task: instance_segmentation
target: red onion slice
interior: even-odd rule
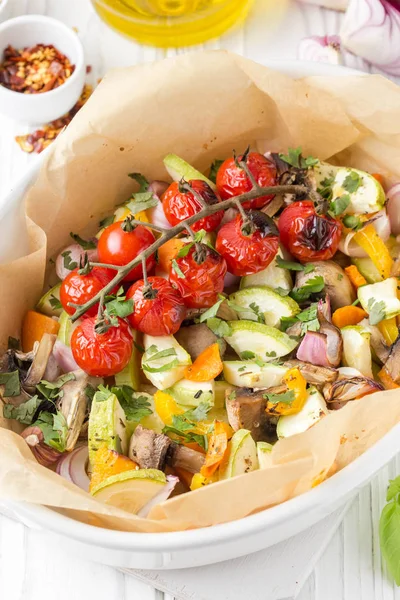
[[[72,354],[71,348],[67,346],[59,340],[57,339],[54,345],[52,353],[58,365],[64,373],[68,373],[79,369],[79,367],[75,361]]]
[[[65,479],[73,483],[85,491],[89,491],[90,480],[87,474],[86,469],[88,458],[88,450],[87,446],[80,446],[69,453],[64,455],[58,463],[57,465],[56,472]]]
[[[166,478],[166,483],[163,487],[158,494],[157,494],[144,506],[140,510],[137,514],[138,517],[146,518],[153,507],[163,502],[168,499],[170,495],[179,481],[178,477],[169,474]]]
[[[155,180],[151,182],[149,186],[148,191],[150,191],[156,196],[160,199],[163,194],[168,188],[170,184],[164,181],[159,180]]]
[[[149,217],[150,222],[155,225],[159,226],[165,229],[169,229],[173,226],[168,222],[164,213],[163,207],[160,201],[156,206],[147,210],[147,213]]]
[[[337,36],[311,36],[300,41],[297,55],[298,59],[319,62],[334,64],[338,65],[342,63],[342,57],[340,45],[340,38]]]
[[[387,193],[388,202],[387,207],[387,211],[390,223],[391,231],[394,235],[400,234],[400,183],[397,183],[390,188]]]
[[[69,258],[71,262],[75,262],[79,266],[81,258],[87,253],[89,260],[93,262],[98,262],[98,257],[97,248],[88,250],[84,250],[79,244],[72,244],[62,250],[59,254],[56,260],[56,272],[58,277],[63,280],[72,272],[64,266],[64,257],[61,255],[66,252],[70,252]],[[97,243],[97,239],[91,237],[91,241]]]
[[[331,365],[327,355],[327,343],[326,336],[318,332],[308,331],[304,337],[297,351],[297,359],[316,365],[326,367],[330,367]]]

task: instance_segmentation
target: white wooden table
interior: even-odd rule
[[[45,543],[39,533],[0,515],[0,600],[7,600],[115,600],[172,600],[171,596],[165,595],[111,568],[78,559],[59,548]],[[351,506],[342,523],[299,595],[299,600],[400,600],[400,593],[391,582],[381,564],[378,535],[378,523],[388,480],[400,472],[400,459],[396,459],[379,473],[372,483],[363,489]],[[225,48],[253,59],[272,58],[296,58],[297,43],[302,37],[312,34],[321,35],[337,33],[342,15],[312,6],[302,6],[290,1],[288,11],[278,30],[271,31],[269,16],[263,9],[263,0],[259,0],[257,7],[243,29],[228,34],[219,40],[205,44],[204,48]],[[14,16],[28,12],[46,14],[56,17],[77,28],[85,47],[87,63],[93,66],[92,76],[95,81],[110,67],[133,64],[173,55],[181,50],[160,50],[139,46],[118,36],[100,22],[90,7],[89,0],[13,0]],[[27,155],[20,151],[13,139],[16,134],[25,132],[26,124],[16,124],[0,117],[0,198],[6,192],[10,185],[36,157]],[[350,56],[346,61],[348,66],[371,70],[363,61]],[[275,0],[276,6],[281,6],[283,0]],[[282,577],[285,577],[285,564],[282,564]],[[250,589],[247,597],[253,597]]]

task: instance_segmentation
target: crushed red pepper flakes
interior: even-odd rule
[[[86,84],[78,101],[74,106],[67,114],[35,131],[24,135],[16,136],[15,140],[23,151],[29,153],[40,153],[53,142],[59,134],[71,121],[75,115],[86,102],[90,96],[93,90],[92,86]]]
[[[27,94],[33,94],[46,92],[54,89],[60,86],[71,76],[75,69],[75,65],[71,64],[68,58],[52,45],[37,44],[37,45],[21,49],[17,49],[10,45],[7,46],[4,51],[3,61],[0,65],[0,84],[10,90]]]

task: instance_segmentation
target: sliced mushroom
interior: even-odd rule
[[[400,383],[400,336],[392,346],[390,350],[389,356],[385,364],[385,368],[388,373],[395,383]]]
[[[268,425],[268,417],[265,411],[266,405],[266,400],[263,396],[266,390],[261,390],[255,391],[249,388],[239,388],[235,390],[235,398],[226,397],[226,407],[229,423],[234,430],[247,429],[251,432],[253,439],[258,441],[266,438],[266,429]]]
[[[355,376],[353,377],[341,377],[331,384],[325,385],[323,392],[325,399],[327,403],[340,403],[340,407],[344,405],[347,401],[358,399],[366,395],[383,389],[382,385],[369,378],[361,376]]]
[[[130,440],[129,453],[129,457],[138,464],[140,468],[152,468],[162,470],[165,466],[167,452],[172,442],[170,438],[163,434],[158,434],[153,431],[138,425],[135,430]]]
[[[338,265],[334,261],[318,261],[313,263],[314,270],[308,273],[301,271],[297,272],[296,277],[296,287],[301,287],[309,280],[317,276],[322,276],[325,283],[325,291],[329,296],[333,310],[345,306],[352,304],[356,298],[353,287],[345,271]]]
[[[298,368],[308,384],[319,386],[327,383],[331,383],[337,379],[338,373],[336,369],[332,368],[315,365],[308,362],[304,362],[299,360],[293,359],[284,363],[284,366],[291,368]]]
[[[86,393],[86,389],[89,384],[97,387],[102,381],[88,375],[83,371],[79,370],[73,372],[74,378],[66,382],[62,387],[63,393],[57,404],[57,408],[62,412],[66,420],[68,428],[68,432],[66,444],[66,450],[69,451],[74,448],[79,437],[86,416],[88,405],[88,399]]]
[[[170,466],[184,469],[192,473],[198,473],[205,462],[205,456],[201,453],[192,449],[173,443],[169,447],[167,454],[166,461]]]
[[[22,383],[23,387],[29,392],[34,392],[36,386],[44,377],[48,362],[52,352],[54,344],[57,338],[57,335],[45,333],[40,342],[31,366],[24,381]]]
[[[190,325],[192,326],[181,327],[175,335],[175,337],[179,343],[190,355],[193,361],[208,347],[217,342],[218,338],[209,328],[205,323]],[[224,340],[221,340],[220,351],[221,355],[223,355],[226,348],[226,344]]]

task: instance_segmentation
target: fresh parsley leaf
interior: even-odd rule
[[[330,211],[332,212],[334,216],[337,216],[343,214],[350,204],[351,200],[349,194],[343,194],[343,195],[330,202]]]
[[[146,359],[148,363],[149,362],[154,360],[158,360],[169,356],[176,356],[177,354],[175,349],[173,348],[169,348],[164,350],[151,354],[151,356]]]
[[[134,312],[134,302],[132,298],[127,300],[122,287],[118,290],[116,295],[110,295],[106,297],[105,311],[106,315],[110,317],[116,317],[125,318],[130,315]]]
[[[89,401],[91,403],[96,392],[96,390],[91,384],[87,384],[86,388],[85,389],[85,394]]]
[[[5,397],[10,397],[19,396],[21,390],[19,374],[18,370],[6,373],[0,373],[0,385],[4,385],[4,391],[2,395]]]
[[[68,428],[66,420],[64,416],[61,412],[58,411],[54,414],[47,412],[42,412],[32,426],[37,426],[42,430],[45,444],[55,449],[61,453],[65,451],[68,432]]]
[[[301,334],[304,335],[308,331],[318,331],[320,327],[319,321],[317,317],[317,304],[313,303],[306,309],[299,313],[293,317],[281,317],[281,326],[283,331],[285,331],[290,327],[296,323],[300,321],[301,323]]]
[[[166,435],[171,434],[179,438],[174,440],[179,443],[183,442],[190,443],[196,443],[206,451],[208,447],[208,440],[207,435],[203,435],[194,433],[190,431],[184,432],[178,429],[173,426],[165,425],[161,432]],[[173,422],[175,418],[174,416]]]
[[[207,417],[207,415],[211,407],[208,403],[201,402],[198,407],[189,410],[179,415],[173,415],[172,422],[172,426],[165,426],[162,433],[171,433],[180,437],[185,441],[196,441],[202,448],[207,449],[207,436],[196,433],[196,426],[199,421],[204,421]]]
[[[113,393],[107,386],[99,385],[96,394],[96,401],[100,402],[107,401],[108,399],[112,394]]]
[[[195,243],[188,243],[181,247],[176,256],[179,258],[182,258],[187,256],[194,244]]]
[[[55,309],[53,310],[58,310],[63,308],[61,303],[59,299],[53,294],[51,294],[49,301],[51,308]]]
[[[303,271],[306,273],[312,272],[315,268],[313,264],[309,263],[305,265],[291,261],[287,261],[283,259],[278,255],[276,258],[276,265],[277,267],[295,271]]]
[[[334,174],[332,173],[333,174],[327,177],[326,177],[320,182],[321,188],[325,188],[332,187],[333,184],[335,180]]]
[[[346,228],[356,230],[360,229],[362,227],[362,223],[361,219],[357,216],[353,215],[346,215],[343,219],[343,224],[344,224]]]
[[[151,405],[147,396],[137,393],[130,386],[124,385],[120,387],[112,387],[111,390],[117,397],[121,406],[125,413],[127,420],[138,422],[143,418],[152,414]]]
[[[49,382],[43,379],[36,387],[37,391],[45,398],[48,400],[53,401],[57,398],[62,397],[63,393],[62,387],[69,381],[76,379],[74,373],[68,373],[61,376],[54,382]]]
[[[216,183],[216,178],[218,171],[222,164],[223,164],[224,160],[218,159],[217,159],[212,162],[210,169],[209,178],[213,183]]]
[[[400,477],[389,482],[387,494],[387,502],[382,511],[379,524],[379,532],[381,551],[384,558],[387,564],[388,569],[398,586],[400,585],[400,500],[399,496],[400,490]]]
[[[186,277],[180,268],[175,258],[171,262],[172,269],[176,272],[177,276],[181,279]]]
[[[269,403],[275,404],[279,403],[290,404],[295,400],[295,394],[294,390],[289,390],[287,391],[279,394],[269,393],[264,394],[263,397],[267,399]]]
[[[370,298],[368,302],[368,307],[369,321],[371,325],[375,325],[382,321],[382,320],[386,319],[386,307],[384,301],[377,301],[373,298]]]
[[[139,185],[139,192],[147,192],[147,191],[149,187],[149,182],[146,177],[141,174],[141,173],[134,172],[132,173],[127,174],[130,178],[135,180]]]
[[[273,358],[277,356],[276,352],[274,351],[270,351],[272,352],[267,352],[265,353],[267,358]]]
[[[362,178],[360,176],[357,172],[352,170],[352,171],[347,175],[342,184],[343,189],[350,193],[353,193],[357,191],[359,187],[363,184]]]
[[[18,406],[15,406],[11,404],[5,404],[3,407],[3,416],[8,419],[14,419],[18,421],[23,424],[30,425],[34,417],[37,412],[40,405],[44,400],[37,395],[34,395],[33,397]]]
[[[323,289],[325,284],[324,280],[322,276],[315,276],[307,281],[303,286],[295,288],[291,291],[290,296],[297,302],[302,302],[310,298],[312,294],[321,292]]]
[[[192,409],[190,409],[183,413],[182,417],[189,421],[193,422],[197,422],[204,421],[207,417],[207,415],[211,408],[211,405],[205,402],[200,402],[198,406]]]
[[[327,201],[331,201],[333,193],[332,189],[333,183],[334,185],[335,177],[333,173],[330,176],[326,177],[320,182],[320,186],[317,190],[320,195]]]
[[[132,195],[132,199],[127,202],[126,206],[132,214],[136,214],[143,211],[156,206],[159,201],[157,197],[151,192],[138,192]]]
[[[78,235],[71,232],[69,236],[85,250],[95,249],[96,247],[96,243],[92,240],[85,240]]]
[[[76,261],[72,261],[71,258],[71,251],[66,251],[60,254],[63,258],[63,264],[64,268],[65,268],[72,271],[78,267],[78,263]]]
[[[152,373],[164,372],[169,370],[178,365],[179,365],[179,363],[178,359],[175,359],[170,362],[166,364],[162,365],[158,367],[152,367],[147,364],[148,363],[143,363],[142,366],[143,370]]]
[[[244,351],[240,353],[240,356],[241,360],[250,360],[255,358],[256,356],[254,352],[250,351]]]
[[[225,298],[222,298],[219,300],[212,306],[200,316],[199,321],[201,323],[215,317],[218,312],[219,309],[223,302],[224,302]]]
[[[110,225],[114,222],[114,215],[112,215],[106,217],[99,222],[99,226],[100,228],[104,228]]]
[[[280,158],[285,162],[290,165],[294,167],[303,169],[312,167],[319,163],[319,160],[311,156],[305,158],[302,156],[302,152],[301,147],[295,148],[297,149],[288,148],[288,155],[279,154]]]
[[[243,366],[238,369],[238,372],[241,372],[245,371],[246,368],[249,368],[245,365]]]
[[[216,336],[221,338],[232,334],[232,330],[228,323],[217,317],[213,317],[207,319],[206,323],[209,328]]]
[[[259,323],[261,323],[265,324],[265,318],[264,314],[261,310],[259,306],[254,302],[250,304],[249,307],[255,314]]]

